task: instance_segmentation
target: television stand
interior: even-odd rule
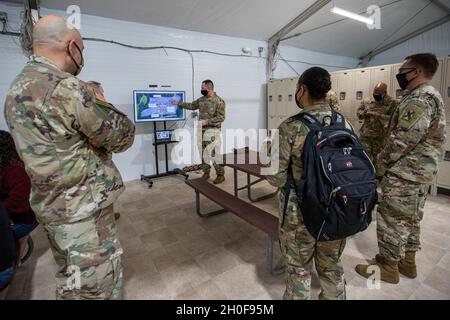
[[[178,143],[178,141],[158,141],[157,136],[157,127],[156,122],[153,122],[154,130],[154,141],[153,145],[155,149],[156,173],[155,175],[141,175],[141,181],[145,182],[149,184],[149,188],[152,188],[154,179],[171,176],[178,175],[184,176],[186,181],[190,176],[182,170],[177,168],[170,170],[169,169],[168,149],[168,145],[171,144]],[[166,172],[160,173],[159,167],[158,154],[158,150],[160,145],[164,145],[165,155],[165,166]],[[166,120],[164,123],[164,130],[167,130]]]

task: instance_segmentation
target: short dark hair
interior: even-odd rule
[[[300,85],[305,85],[308,89],[311,98],[317,100],[325,98],[327,93],[331,90],[332,82],[331,84],[331,79],[330,75],[328,71],[322,68],[318,67],[312,67],[304,72],[300,77],[298,83]]]
[[[212,80],[206,79],[208,80],[204,80],[202,83],[211,87],[212,88],[214,88],[214,84]]]
[[[10,133],[6,131],[0,130],[0,170],[4,169],[10,165],[18,163],[22,163],[16,149],[14,141]]]
[[[409,60],[412,64],[422,67],[427,77],[430,78],[434,77],[437,71],[439,66],[439,62],[435,54],[429,53],[419,53],[421,54],[417,54],[411,55],[405,58],[405,60]]]

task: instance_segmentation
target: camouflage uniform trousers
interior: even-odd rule
[[[99,214],[91,218],[71,224],[48,224],[45,228],[55,260],[59,268],[56,278],[57,283],[56,296],[57,300],[117,300],[122,298],[123,272],[121,260],[122,249],[116,235],[116,226],[114,216],[113,205],[99,211]]]
[[[314,260],[321,287],[320,300],[346,300],[344,272],[341,257],[347,240],[343,240],[324,242],[318,242],[309,232],[303,222],[296,224],[286,224],[280,228],[280,238],[281,250],[286,261],[287,266],[286,285],[286,290],[283,297],[284,300],[305,300],[310,299],[311,285],[311,274]]]
[[[367,137],[363,135],[361,135],[360,140],[365,150],[372,161],[375,165],[378,155],[383,150],[384,144],[384,140],[383,138],[375,137]]]
[[[213,159],[216,155],[215,149],[213,143],[218,145],[219,150],[221,145],[221,140],[220,129],[207,129],[202,132],[203,138],[201,143],[202,145],[202,168],[204,173],[210,173],[211,167],[209,163],[212,161],[215,170],[217,175],[225,175],[224,164],[219,164]],[[211,130],[206,135],[205,134],[206,130]],[[214,135],[209,134],[214,131]]]
[[[405,252],[416,252],[421,249],[420,236],[420,222],[422,221],[424,213],[424,208],[429,188],[429,185],[420,184],[402,179],[394,175],[387,173],[381,183],[383,198],[378,208],[377,223],[377,234],[380,253],[383,257],[391,261],[399,261],[405,257]]]

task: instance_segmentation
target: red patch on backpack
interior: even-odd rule
[[[350,169],[353,168],[353,163],[349,161],[349,162],[346,163],[346,167]]]

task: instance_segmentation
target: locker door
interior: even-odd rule
[[[444,94],[442,86],[443,71],[445,62],[444,60],[439,60],[439,67],[435,75],[430,83],[432,86],[440,92],[443,97],[444,95]]]
[[[296,104],[295,99],[295,95],[297,87],[298,78],[290,78],[285,81],[285,88],[284,86],[285,91],[287,110],[286,118],[290,117],[298,113],[300,110]]]
[[[445,67],[446,72],[444,77],[443,78],[444,80],[442,96],[443,96],[446,107],[447,112],[446,113],[446,117],[447,123],[450,123],[450,59],[449,57],[446,61],[446,69]],[[450,136],[448,135],[447,134],[447,139],[450,144]],[[450,151],[450,147],[448,150]]]
[[[274,117],[273,116],[269,116],[268,118],[268,122],[267,126],[268,125],[267,129],[270,130],[275,129]]]
[[[446,189],[450,189],[450,161],[444,161],[440,163],[438,175],[438,182],[437,180],[438,187],[441,187]]]
[[[278,129],[281,124],[283,121],[283,117],[281,116],[278,116],[274,117],[274,129]]]
[[[285,87],[286,83],[286,79],[280,79],[279,81],[278,79],[277,92],[277,116],[282,117],[286,116],[287,112],[287,104],[286,106],[287,100]]]
[[[354,71],[354,83],[352,95],[352,104],[351,115],[350,119],[354,119],[358,122],[356,113],[358,108],[364,99],[370,97],[372,94],[373,88],[371,88],[371,69],[359,69]]]
[[[331,75],[332,87],[332,91],[337,92],[338,92],[338,81],[339,77],[338,74],[334,73],[329,74]]]
[[[448,119],[447,118],[446,133],[447,137],[446,141],[446,145],[444,147],[444,152],[448,152],[445,155],[446,158],[449,158],[449,162],[450,160],[450,127]]]
[[[341,111],[344,116],[345,117],[350,120],[352,112],[351,107],[352,109],[351,98],[353,83],[353,71],[346,71],[337,73],[338,85],[337,92],[339,99],[341,107]]]
[[[371,84],[370,86],[372,90],[378,83],[382,82],[387,84],[388,88],[388,93],[391,97],[395,96],[392,88],[391,67],[391,66],[387,65],[389,66],[384,66],[373,68],[371,71]]]
[[[394,98],[401,99],[403,94],[403,92],[399,86],[397,81],[396,76],[402,64],[394,64],[396,65],[392,65],[392,77],[391,75],[392,83],[392,88],[391,90]]]
[[[267,103],[268,107],[268,117],[270,117],[276,115],[276,98],[277,100],[276,93],[276,80],[270,80],[268,83],[268,87],[267,92],[268,90],[268,95],[267,99],[268,99]]]

